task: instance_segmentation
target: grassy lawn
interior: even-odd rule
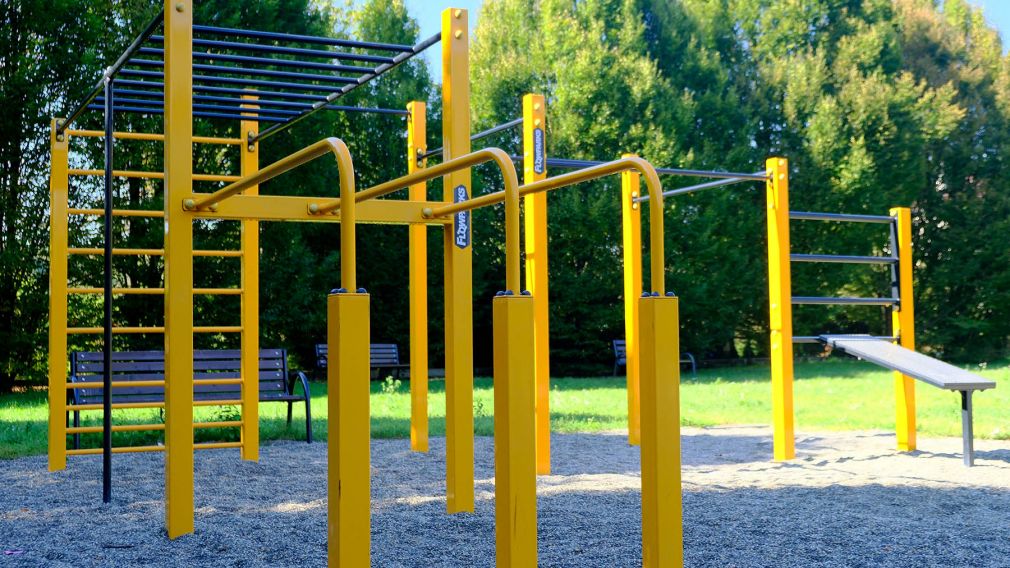
[[[797,428],[811,430],[892,429],[894,424],[893,389],[891,374],[867,363],[845,360],[796,364],[795,403]],[[683,425],[770,424],[770,392],[768,367],[747,367],[701,370],[695,379],[686,373],[682,378],[682,421]],[[624,428],[627,412],[623,377],[619,378],[559,378],[552,380],[551,405],[553,429],[558,432],[589,432]],[[0,396],[0,459],[46,453],[47,405],[44,391]],[[406,381],[397,385],[373,381],[371,403],[372,435],[383,439],[409,436],[409,386]],[[959,395],[917,383],[918,430],[923,436],[960,436]],[[975,396],[975,432],[977,437],[1010,439],[1005,409],[1010,407],[1010,388],[999,388]],[[304,439],[304,411],[296,406],[292,428],[286,427],[286,404],[266,403],[261,405],[261,439]],[[493,392],[490,378],[475,379],[474,405],[475,429],[480,436],[493,434]],[[429,403],[430,431],[435,437],[445,434],[445,397],[443,381],[431,381]],[[327,412],[325,383],[311,384],[314,431],[318,439],[325,440]],[[115,410],[115,424],[160,422],[158,410]],[[114,445],[133,445],[157,443],[161,432],[115,433]],[[237,410],[198,408],[195,415],[198,421],[237,419]],[[237,430],[197,430],[198,441],[237,440]],[[1010,368],[1003,366],[983,370],[983,375],[1003,383]],[[100,434],[82,436],[83,447],[99,446]],[[100,412],[84,413],[84,425],[100,424]]]

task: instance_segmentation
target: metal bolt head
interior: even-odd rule
[[[219,204],[215,203],[211,205],[210,204],[209,210],[213,212],[217,212],[219,207]]]
[[[185,5],[181,2],[175,4],[175,10],[180,13],[184,12],[185,8]]]
[[[457,39],[459,39],[461,38],[463,33],[462,30],[456,30],[454,33],[454,37]]]
[[[426,207],[422,209],[422,216],[425,218],[430,218],[433,216],[433,212],[432,208],[428,207]]]
[[[541,103],[538,102],[533,105],[534,110],[540,110],[541,106],[542,106]]]
[[[534,125],[536,126],[540,126],[542,122],[541,119],[538,118],[534,120]]]
[[[318,213],[319,207],[319,205],[315,203],[312,203],[308,206],[308,210],[310,214],[314,214]]]
[[[462,15],[462,10],[460,9],[456,9],[454,12],[454,16],[456,19],[460,19]]]
[[[64,134],[60,134],[56,136],[57,141],[59,141],[61,142],[65,140],[65,136]]]
[[[183,205],[184,209],[188,210],[192,210],[195,206],[195,201],[192,199],[188,199],[184,200]]]

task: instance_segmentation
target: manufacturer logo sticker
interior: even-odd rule
[[[543,129],[539,128],[535,128],[533,131],[533,171],[538,174],[543,174],[545,170],[545,156],[544,133]]]
[[[471,227],[470,226],[470,210],[456,213],[454,219],[454,225],[455,245],[462,249],[467,248],[470,244]],[[468,197],[467,193],[467,189],[465,185],[460,185],[455,187],[454,192],[454,202],[459,203],[467,201]]]

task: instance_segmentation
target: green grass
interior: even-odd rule
[[[795,403],[797,428],[811,430],[836,430],[893,429],[894,422],[892,373],[863,362],[843,360],[796,364]],[[700,371],[696,379],[685,373],[682,379],[682,421],[685,425],[770,424],[770,392],[768,367],[753,366]],[[558,378],[551,381],[552,430],[559,432],[590,432],[625,428],[627,410],[623,378]],[[0,396],[0,459],[46,453],[48,407],[44,391]],[[409,383],[373,382],[371,402],[372,436],[379,438],[396,438],[409,436]],[[917,383],[918,432],[925,436],[960,436],[959,395]],[[1010,439],[1004,411],[1010,404],[1010,388],[999,388],[975,396],[975,434],[980,438]],[[286,427],[286,405],[278,403],[261,404],[261,439],[304,439],[304,410],[296,405],[293,427]],[[491,379],[475,379],[474,400],[475,431],[480,435],[493,434],[493,396]],[[430,431],[433,436],[445,435],[445,394],[443,381],[431,381],[429,403]],[[325,383],[311,384],[314,431],[318,440],[325,440],[327,412]],[[161,421],[157,410],[115,410],[115,423],[148,423]],[[161,433],[116,433],[114,445],[133,445],[157,443]],[[237,410],[197,408],[197,421],[237,419]],[[223,430],[198,430],[197,441],[237,440],[237,429]],[[1004,365],[982,371],[982,375],[1003,383],[1009,369]],[[83,437],[83,446],[94,447],[100,444],[100,435],[94,434]],[[100,424],[100,413],[85,413],[84,425]]]

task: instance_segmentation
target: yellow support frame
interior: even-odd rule
[[[547,213],[547,196],[543,193],[525,196],[524,201],[525,256],[526,289],[532,293],[534,305],[534,371],[536,391],[536,474],[545,475],[550,474],[550,383],[549,302]],[[522,101],[523,114],[524,184],[530,184],[545,179],[547,175],[546,160],[546,112],[544,96],[537,94],[526,94]]]
[[[792,460],[795,456],[794,414],[793,403],[793,347],[789,217],[788,180],[788,161],[783,158],[769,158],[766,163],[769,179],[766,185],[767,209],[770,333],[771,379],[773,423],[773,458],[779,461]]]
[[[427,452],[429,447],[428,402],[428,330],[427,227],[423,224],[413,224],[408,228],[409,270],[409,324],[410,364],[409,375],[411,400],[410,435],[411,450],[418,452]],[[408,104],[407,158],[408,174],[425,168],[425,160],[421,157],[426,150],[426,106],[424,102],[414,101]],[[423,182],[409,186],[409,199],[414,202],[427,202],[427,183]]]
[[[446,225],[443,230],[445,323],[446,471],[447,510],[451,513],[474,511],[473,377],[472,264],[470,214],[464,214],[454,225]],[[470,153],[470,95],[468,16],[467,10],[448,8],[442,12],[441,26],[442,52],[443,162]],[[448,203],[469,200],[471,195],[470,170],[466,169],[443,177],[443,200]]]
[[[67,135],[56,135],[56,125],[60,119],[54,119],[51,124],[50,225],[50,277],[49,298],[50,316],[49,337],[48,392],[50,414],[48,438],[48,471],[64,470],[66,466],[66,408],[67,398],[65,388],[68,368],[67,347],[68,309],[67,305],[68,267],[69,139]]]
[[[165,214],[165,393],[165,474],[166,478],[165,509],[168,536],[172,539],[192,532],[194,528],[193,395],[193,216],[178,206],[182,198],[192,193],[193,160],[192,141],[192,0],[166,0],[164,4],[164,44],[165,138],[164,142]]]
[[[626,171],[621,173],[622,233],[623,274],[624,278],[623,286],[625,321],[626,369],[626,393],[628,405],[628,441],[630,445],[639,445],[641,440],[640,399],[639,328],[639,300],[642,294],[641,206],[634,200],[640,196],[640,175],[635,171]],[[622,157],[631,157],[629,153]]]
[[[241,265],[241,358],[242,396],[243,401],[241,437],[242,459],[257,462],[259,458],[259,255],[259,222],[254,219],[244,219],[240,221],[241,233],[240,239],[242,256]],[[259,170],[259,143],[252,142],[240,146],[240,165],[242,177],[250,176]],[[256,120],[240,121],[240,134],[252,140],[259,130],[259,124]],[[244,196],[258,196],[258,185],[253,185],[243,191]],[[259,107],[251,104],[243,106],[254,109]]]
[[[892,334],[898,338],[898,344],[909,350],[915,350],[914,305],[912,271],[913,267],[912,248],[912,225],[910,208],[891,208],[889,214],[895,218],[897,243],[897,250],[892,252],[898,256],[897,272],[900,303],[892,309]],[[896,431],[897,447],[899,451],[914,451],[916,447],[916,422],[915,379],[898,372],[893,372],[896,400]]]

